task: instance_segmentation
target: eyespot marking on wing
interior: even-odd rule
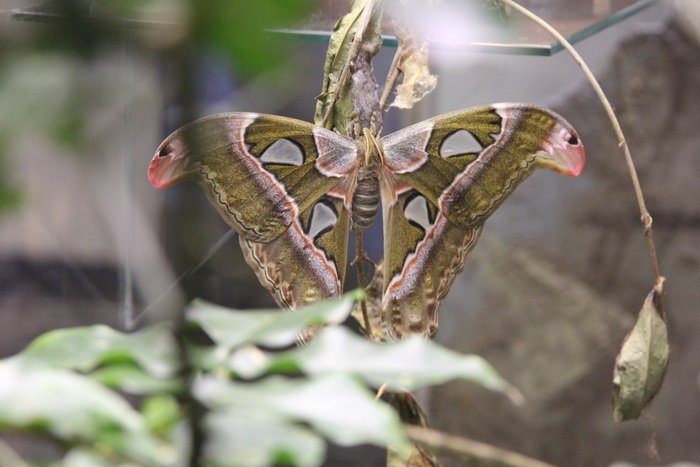
[[[480,153],[483,148],[477,139],[468,130],[460,129],[450,134],[443,139],[439,149],[439,153],[441,157],[445,158],[457,155],[472,153]]]
[[[304,161],[304,153],[301,147],[289,139],[281,138],[276,141],[264,150],[260,157],[260,161],[264,163],[298,166],[302,165]]]
[[[426,198],[420,195],[416,195],[408,199],[404,207],[404,214],[407,220],[412,223],[415,224],[426,231],[432,226],[433,222],[431,221]]]
[[[318,202],[313,208],[309,222],[308,230],[307,234],[310,238],[314,239],[334,227],[338,220],[338,216],[334,208],[330,205],[323,202]]]

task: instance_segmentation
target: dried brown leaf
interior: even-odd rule
[[[618,422],[638,418],[643,410],[651,401],[660,389],[668,365],[669,353],[667,330],[662,302],[662,287],[657,285],[647,296],[633,328],[626,337],[616,360],[613,381],[613,419]]]
[[[429,51],[427,42],[423,38],[409,30],[405,25],[398,23],[394,27],[399,44],[397,68],[403,73],[402,83],[396,87],[396,97],[392,106],[404,109],[411,108],[428,94],[433,91],[437,84],[437,76],[430,73],[429,66]]]

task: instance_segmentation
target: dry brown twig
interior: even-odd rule
[[[499,0],[504,4],[509,6],[540,26],[556,39],[581,68],[602,104],[612,124],[620,145],[623,150],[626,163],[633,186],[640,213],[640,217],[643,227],[651,264],[651,268],[655,279],[655,289],[660,293],[663,288],[663,283],[665,279],[661,274],[654,241],[652,227],[653,219],[647,209],[636,169],[627,143],[618,120],[610,103],[597,80],[583,59],[569,42],[552,26],[544,20],[513,0]]]
[[[510,451],[459,436],[450,435],[434,430],[411,425],[405,425],[405,431],[410,440],[439,451],[454,454],[464,459],[479,460],[485,460],[500,465],[518,467],[554,467],[550,464]]]
[[[618,120],[600,85],[586,64],[570,43],[555,29],[545,21],[512,0],[500,0],[502,4],[510,6],[547,31],[566,49],[580,67],[592,86],[603,106],[611,122],[623,152],[637,201],[654,279],[652,291],[648,294],[634,326],[627,335],[617,356],[613,376],[613,419],[618,422],[638,418],[642,411],[649,405],[660,389],[668,365],[669,349],[665,310],[663,304],[663,290],[665,278],[661,274],[654,243],[652,226],[653,220],[646,207],[641,187],[630,151]]]
[[[24,461],[10,445],[4,441],[0,439],[0,467],[30,467],[30,464]]]

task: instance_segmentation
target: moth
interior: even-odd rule
[[[438,307],[478,239],[485,221],[535,168],[548,168],[565,175],[578,176],[585,162],[584,147],[572,126],[556,113],[534,105],[505,103],[462,110],[431,118],[378,139],[367,132],[355,140],[307,122],[278,116],[252,113],[221,113],[202,118],[177,129],[160,144],[148,168],[149,181],[157,188],[166,188],[186,178],[200,182],[213,206],[238,234],[245,260],[279,305],[289,309],[341,294],[346,270],[349,229],[354,225],[364,226],[372,221],[381,200],[384,252],[381,293],[376,305],[385,337],[395,340],[411,334],[430,335],[436,331]]]

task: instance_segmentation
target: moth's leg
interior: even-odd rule
[[[363,247],[362,236],[362,230],[354,230],[355,236],[355,256],[351,262],[351,266],[356,266],[360,265],[364,266],[364,264],[370,264],[373,270],[377,268],[377,264],[370,258],[366,252]],[[366,282],[366,275],[365,280]]]
[[[352,138],[356,138],[361,135],[363,134],[362,127],[357,113],[353,112],[351,116],[351,123],[350,123],[352,131],[349,133]]]

